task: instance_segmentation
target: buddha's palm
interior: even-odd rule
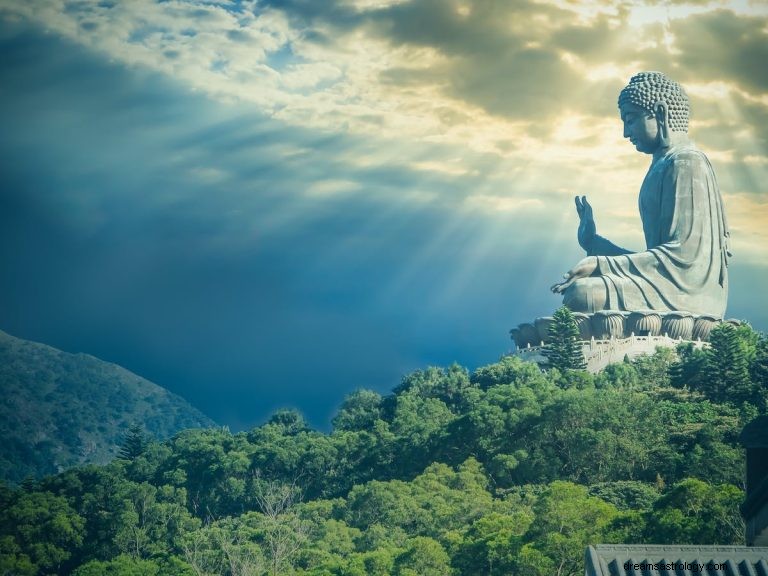
[[[580,219],[577,235],[578,241],[581,247],[590,255],[592,246],[596,234],[596,227],[591,206],[588,202],[586,196],[578,197],[575,198],[577,213]]]

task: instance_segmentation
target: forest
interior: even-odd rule
[[[297,411],[279,410],[263,425],[236,434],[222,428],[186,429],[164,442],[149,441],[143,429],[135,425],[125,436],[119,456],[108,464],[80,466],[36,480],[0,486],[0,575],[235,576],[290,575],[321,576],[420,576],[471,575],[574,576],[583,573],[583,548],[596,543],[744,544],[744,525],[738,508],[744,497],[745,455],[738,438],[744,425],[765,412],[768,399],[768,339],[745,325],[722,324],[712,332],[711,346],[703,351],[688,344],[614,365],[595,375],[573,367],[555,349],[548,371],[510,356],[471,372],[459,365],[426,368],[406,375],[388,396],[364,389],[350,393],[338,410],[329,433],[312,430]]]

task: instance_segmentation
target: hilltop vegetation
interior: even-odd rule
[[[118,366],[84,354],[69,354],[48,346],[16,338],[0,331],[0,391],[3,401],[0,406],[0,479],[16,483],[27,477],[39,478],[82,463],[106,463],[114,458],[124,435],[131,424],[139,424],[155,438],[166,438],[185,428],[211,426],[213,422],[180,397]]]
[[[744,453],[737,440],[744,424],[765,410],[768,394],[766,341],[746,327],[727,326],[711,352],[659,350],[654,356],[614,365],[598,375],[569,370],[543,372],[510,356],[470,374],[460,366],[424,369],[406,376],[390,396],[363,390],[351,394],[336,413],[331,434],[310,430],[298,412],[280,411],[262,426],[235,435],[224,429],[185,430],[164,443],[129,442],[122,457],[105,466],[83,466],[0,493],[0,574],[139,575],[233,575],[296,574],[317,576],[576,575],[583,572],[583,547],[596,542],[743,543],[743,525],[738,508],[743,498]],[[707,377],[720,364],[717,383]],[[720,361],[730,353],[728,367]]]

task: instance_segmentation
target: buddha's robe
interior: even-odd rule
[[[632,253],[599,236],[595,239],[587,255],[597,256],[597,268],[593,276],[578,280],[565,291],[564,302],[570,307],[589,313],[601,309],[630,311],[634,310],[687,311],[699,315],[724,316],[728,290],[727,262],[729,255],[729,234],[721,197],[713,169],[706,156],[690,144],[673,148],[652,163],[640,190],[639,205],[647,249],[642,252]]]

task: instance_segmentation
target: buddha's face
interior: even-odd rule
[[[659,146],[660,141],[658,124],[655,116],[646,110],[636,105],[630,103],[626,103],[620,108],[620,112],[624,127],[623,134],[625,138],[629,138],[631,143],[635,145],[636,149],[641,152],[648,154],[652,154]]]

